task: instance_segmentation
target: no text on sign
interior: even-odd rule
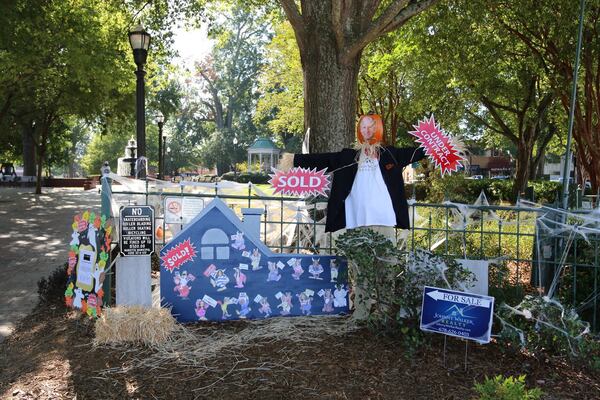
[[[494,297],[480,295],[457,291],[425,286],[423,294],[421,321],[420,328],[424,331],[440,333],[447,335],[476,341],[480,343],[488,343],[490,339],[494,304]]]
[[[120,208],[120,231],[119,242],[122,256],[140,256],[151,255],[154,251],[155,244],[154,241],[154,210],[152,206],[125,206]]]

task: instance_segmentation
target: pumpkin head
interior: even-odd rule
[[[369,144],[381,143],[383,140],[383,125],[382,120],[380,115],[374,114],[367,115],[362,115],[359,119],[357,126],[357,138],[360,143],[364,143],[367,137]]]

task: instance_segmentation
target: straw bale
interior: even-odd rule
[[[134,344],[154,347],[168,342],[178,326],[175,320],[168,309],[160,308],[145,308],[137,306],[128,307],[122,306],[113,308],[106,308],[100,318],[97,319],[95,326],[95,334],[94,345],[100,345],[123,344]]]

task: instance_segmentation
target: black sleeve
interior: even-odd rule
[[[424,150],[420,147],[410,147],[406,148],[394,148],[397,162],[403,167],[412,163],[417,162],[421,160],[426,157]]]
[[[312,168],[316,168],[319,170],[326,169],[330,172],[335,169],[339,167],[340,152],[334,153],[324,153],[302,154],[294,154],[294,167]]]

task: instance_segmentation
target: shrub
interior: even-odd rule
[[[38,296],[40,304],[64,304],[64,300],[67,278],[67,270],[68,264],[66,263],[55,268],[55,270],[46,278],[42,278],[37,282],[38,290]]]
[[[417,201],[425,201],[431,203],[437,203],[447,200],[460,203],[470,204],[476,201],[482,189],[491,203],[509,202],[513,205],[516,201],[516,197],[512,194],[514,180],[480,179],[468,179],[462,174],[447,175],[441,178],[438,174],[432,174],[426,182],[417,182],[406,186],[406,196],[411,199],[414,189]],[[541,180],[539,181],[530,181],[527,185],[533,187],[536,202],[543,204],[552,204],[560,195],[563,185],[559,182]],[[576,185],[571,184],[569,190],[570,207],[574,207],[576,198],[575,193]]]
[[[240,183],[246,183],[251,182],[255,184],[265,184],[270,180],[270,176],[266,174],[260,173],[251,172],[247,172],[237,173],[229,172],[222,175],[221,179],[225,180],[234,181]]]
[[[347,258],[350,278],[353,284],[354,294],[355,314],[365,315],[368,326],[374,330],[386,330],[395,328],[396,315],[399,310],[395,297],[395,281],[397,276],[405,272],[406,266],[398,249],[384,236],[367,228],[349,230],[338,238],[336,242],[337,251],[339,255]]]
[[[539,388],[527,389],[525,383],[525,374],[515,378],[511,376],[504,378],[501,374],[492,379],[486,378],[482,384],[475,384],[474,388],[478,395],[480,400],[536,400],[540,398],[543,393]]]
[[[448,287],[458,289],[473,281],[473,275],[453,259],[437,256],[425,251],[420,250],[407,257],[401,253],[391,241],[370,229],[356,229],[347,231],[336,240],[338,254],[347,258],[354,291],[355,314],[360,309],[361,315],[366,308],[366,323],[371,330],[381,333],[401,334],[405,351],[410,355],[423,344],[424,337],[419,327],[424,286]]]
[[[502,304],[497,311],[497,315],[500,319],[503,327],[499,337],[505,342],[513,343],[533,353],[546,352],[556,355],[564,356],[574,359],[585,357],[582,345],[589,331],[589,323],[581,320],[575,309],[564,306],[557,300],[545,297],[527,295],[519,305],[512,307]]]

